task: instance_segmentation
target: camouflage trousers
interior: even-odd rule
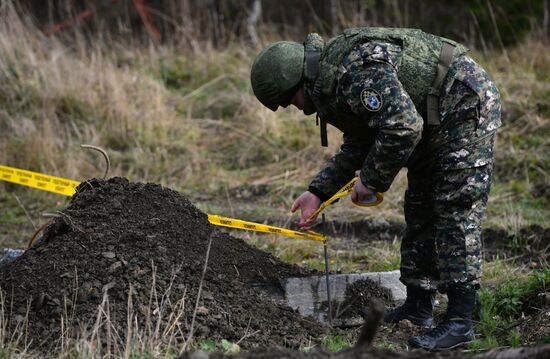
[[[407,227],[401,244],[401,280],[405,285],[430,290],[437,289],[445,293],[448,288],[458,286],[470,289],[478,289],[482,270],[482,251],[480,222],[483,218],[491,185],[492,162],[478,167],[449,169],[443,170],[436,165],[426,166],[422,168],[410,168],[408,174],[408,188],[406,192],[404,210]],[[484,144],[492,149],[494,138],[494,132]]]

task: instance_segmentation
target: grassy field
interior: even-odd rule
[[[43,36],[31,23],[18,17],[8,5],[0,9],[0,164],[22,168],[81,181],[103,175],[104,163],[98,154],[80,148],[81,143],[100,146],[108,152],[112,165],[108,176],[123,176],[135,181],[159,183],[184,193],[205,212],[289,226],[294,219],[288,211],[293,199],[307,187],[308,181],[339,146],[341,134],[329,129],[329,149],[320,148],[315,119],[291,109],[274,113],[262,107],[253,96],[249,84],[249,70],[257,50],[237,44],[221,50],[207,45],[194,49],[165,45],[152,46],[97,39],[91,42],[76,34],[61,39]],[[496,147],[495,176],[485,226],[506,231],[516,246],[526,243],[522,230],[532,225],[550,228],[550,68],[549,45],[540,40],[528,39],[517,46],[498,53],[473,52],[472,56],[486,67],[500,89],[504,100],[503,126]],[[502,335],[504,330],[522,318],[522,311],[531,304],[548,310],[548,302],[533,302],[533,289],[548,296],[548,263],[538,263],[536,267],[506,258],[486,262],[484,302],[486,312],[480,323],[481,338],[471,349],[532,343],[522,333]],[[32,235],[47,219],[41,214],[65,208],[68,199],[55,195],[0,182],[0,248],[25,246]],[[399,237],[366,243],[340,236],[331,248],[332,268],[337,271],[391,270],[399,267]],[[383,205],[374,209],[358,209],[343,200],[327,211],[328,219],[347,223],[360,220],[402,222],[403,192],[407,184],[403,170],[386,196]],[[289,262],[322,268],[322,250],[317,244],[244,233],[239,236]],[[349,344],[351,339],[345,336],[326,338],[327,345]],[[524,283],[514,287],[507,284],[512,273]]]

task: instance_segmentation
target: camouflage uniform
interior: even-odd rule
[[[321,118],[343,131],[344,141],[341,148],[311,182],[309,190],[323,200],[327,199],[352,177],[356,169],[360,169],[364,186],[379,192],[387,191],[401,167],[408,167],[408,188],[405,195],[405,217],[407,225],[401,248],[401,281],[408,286],[445,291],[451,286],[459,285],[473,289],[478,287],[481,274],[481,255],[480,222],[483,216],[490,188],[495,132],[500,125],[500,100],[498,91],[483,69],[468,57],[460,53],[453,60],[439,92],[439,104],[440,126],[431,126],[426,123],[425,95],[411,96],[420,93],[400,79],[404,71],[412,71],[411,67],[401,68],[404,44],[387,41],[369,40],[358,44],[344,54],[337,66],[333,96],[325,95],[314,103]],[[322,57],[331,57],[323,52],[338,51],[338,46],[324,46]],[[433,73],[424,77],[419,73],[418,82],[425,82],[434,78]],[[313,97],[306,80],[306,95]],[[321,109],[319,103],[328,104]]]

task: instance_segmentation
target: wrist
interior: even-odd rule
[[[317,197],[320,201],[320,202],[324,202],[330,198],[330,197],[325,194],[321,191],[315,187],[311,186],[309,186],[308,189],[308,191]]]

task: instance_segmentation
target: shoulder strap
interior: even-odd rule
[[[455,45],[445,41],[443,41],[435,78],[431,86],[430,92],[427,96],[427,124],[431,126],[437,126],[440,124],[439,111],[439,95],[441,86],[451,64],[455,47]]]
[[[321,51],[319,50],[306,49],[305,54],[305,67],[304,76],[308,79],[315,81],[318,75],[319,69],[319,64],[321,53]],[[317,111],[316,118],[316,123],[320,126],[320,130],[321,144],[324,148],[328,146],[327,130],[327,125],[325,120],[319,116]],[[317,82],[314,87],[313,92],[312,100],[317,108],[318,110],[320,107],[318,101],[320,94],[320,90],[319,85]]]
[[[317,77],[319,70],[319,62],[321,54],[321,51],[317,50],[307,49],[305,51],[305,67],[304,76],[309,79],[313,80]]]

